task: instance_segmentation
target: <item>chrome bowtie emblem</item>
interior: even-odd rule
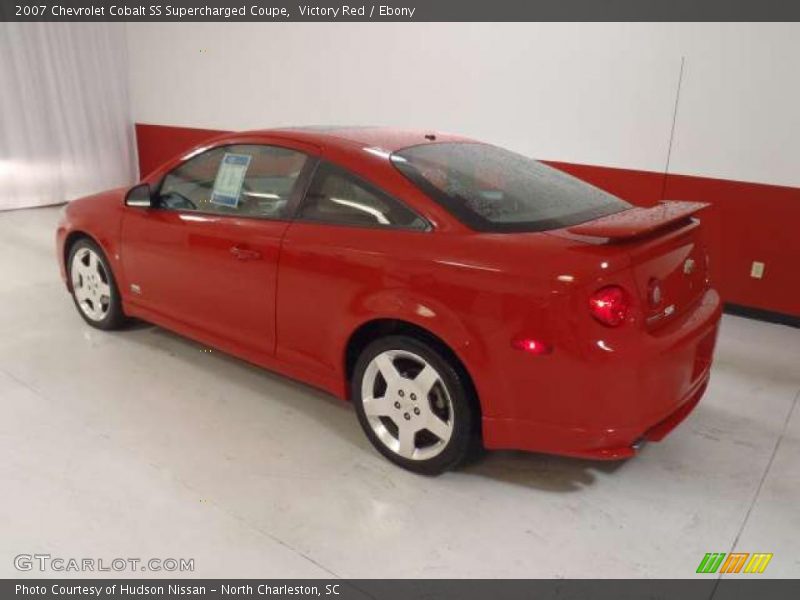
[[[683,267],[683,271],[686,275],[690,274],[694,271],[695,265],[695,261],[692,259],[688,259],[684,262]]]

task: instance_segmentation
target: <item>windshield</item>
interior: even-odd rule
[[[481,143],[433,143],[406,148],[392,155],[393,165],[425,192],[471,228],[481,231],[539,231],[570,226],[631,208],[631,205],[612,195],[554,168],[504,149]]]

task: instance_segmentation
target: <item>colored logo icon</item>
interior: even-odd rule
[[[773,553],[731,553],[726,555],[726,553],[706,553],[696,570],[697,573],[708,574],[714,573],[731,574],[745,573],[750,574],[763,573],[773,556]]]

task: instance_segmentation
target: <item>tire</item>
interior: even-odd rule
[[[357,360],[351,384],[351,397],[361,425],[370,441],[380,453],[394,463],[408,470],[427,475],[435,475],[456,467],[471,455],[476,440],[474,429],[478,416],[470,386],[458,369],[431,345],[412,337],[401,335],[391,335],[374,341],[365,348]]]
[[[100,330],[113,330],[122,327],[127,320],[122,310],[119,291],[107,257],[100,247],[89,238],[81,238],[70,247],[67,263],[67,274],[69,278],[72,297],[78,312],[87,324]]]

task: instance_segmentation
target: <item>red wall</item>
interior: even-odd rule
[[[800,315],[800,188],[796,188],[681,175],[667,175],[651,172],[547,161],[553,165],[638,205],[649,205],[663,199],[704,201],[713,204],[702,215],[710,248],[712,277],[725,302],[792,315]],[[216,135],[222,131],[141,124],[136,124],[140,172],[146,174],[162,163],[196,144]],[[764,276],[761,280],[750,278],[750,267],[753,260],[765,262]]]
[[[135,127],[137,145],[140,176],[145,176],[163,163],[173,158],[200,143],[224,132],[220,130],[214,130],[141,124],[137,123]]]

